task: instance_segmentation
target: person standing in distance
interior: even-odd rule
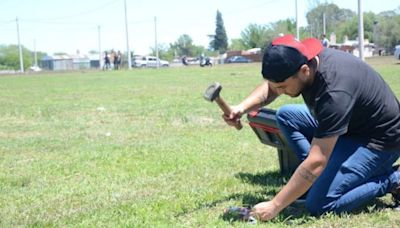
[[[325,34],[322,34],[321,42],[323,47],[329,47],[330,45],[330,43],[328,39],[327,39]]]

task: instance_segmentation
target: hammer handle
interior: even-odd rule
[[[222,98],[218,96],[218,97],[215,98],[215,101],[224,113],[225,115],[229,116],[231,112],[231,109],[229,105],[227,105],[227,104]],[[236,121],[235,128],[238,130],[242,129],[243,126],[242,125],[240,121],[240,119],[237,123]]]

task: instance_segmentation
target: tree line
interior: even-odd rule
[[[227,50],[245,50],[255,48],[263,48],[280,34],[296,34],[296,21],[290,18],[263,25],[251,23],[242,31],[240,38],[231,39],[230,45],[228,46],[226,32],[223,23],[222,14],[217,10],[215,34],[208,49],[194,45],[190,36],[186,34],[179,37],[177,41],[168,47],[164,46],[162,56],[170,60],[175,55],[181,56],[185,55],[190,56],[195,56],[208,51],[214,54],[223,53]],[[321,37],[325,30],[327,38],[334,32],[338,43],[344,42],[345,37],[351,40],[358,39],[358,14],[348,9],[343,9],[332,3],[325,3],[321,4],[319,0],[314,0],[312,8],[306,15],[308,27],[300,27],[300,38],[313,37]],[[382,12],[378,14],[371,12],[366,12],[363,14],[364,22],[364,38],[375,44],[377,47],[385,49],[387,53],[392,53],[395,46],[400,44],[400,6],[396,9]],[[324,26],[324,19],[325,17],[325,29]]]
[[[222,54],[229,50],[245,50],[253,48],[259,48],[263,49],[271,40],[281,34],[296,34],[296,21],[291,18],[274,22],[267,24],[259,24],[251,23],[242,31],[239,38],[231,39],[229,44],[221,12],[217,11],[216,15],[215,34],[211,36],[211,41],[208,48],[199,45],[195,45],[192,38],[187,34],[181,34],[174,43],[157,45],[160,58],[171,60],[176,57],[189,56],[200,56],[201,54],[212,55]],[[311,3],[311,9],[306,15],[308,27],[300,27],[300,38],[311,37],[320,37],[325,30],[328,38],[334,32],[338,43],[343,42],[346,36],[351,40],[356,40],[358,36],[358,14],[348,9],[343,9],[332,3],[322,3],[318,0],[313,0]],[[391,53],[396,45],[400,44],[400,6],[396,9],[382,12],[378,14],[371,12],[364,12],[364,37],[377,46],[386,50],[386,52]],[[0,45],[0,69],[19,69],[18,45]],[[33,52],[23,46],[24,68],[31,66],[34,58]],[[37,55],[39,60],[47,54],[40,51]],[[151,54],[155,55],[156,47],[151,47]],[[325,17],[325,29],[323,20]]]

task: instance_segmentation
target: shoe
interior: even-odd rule
[[[395,207],[399,207],[400,205],[400,183],[397,183],[397,185],[393,187],[392,191],[391,189],[392,199],[395,204],[394,208]],[[396,171],[394,172],[399,172],[400,174],[400,165],[397,165],[393,167]]]

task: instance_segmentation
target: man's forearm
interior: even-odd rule
[[[244,112],[246,113],[264,106],[272,102],[277,96],[275,92],[270,89],[267,81],[265,81],[257,87],[246,99],[244,99],[240,105],[242,106]]]
[[[318,176],[316,175],[310,170],[302,164],[296,169],[296,171],[292,176],[287,184],[283,188],[275,197],[273,200],[274,204],[281,210],[289,205],[305,193],[311,186],[317,178]]]
[[[313,139],[312,145],[308,156],[299,166],[294,173],[287,184],[273,199],[274,204],[281,210],[289,205],[297,199],[307,191],[324,170],[328,162],[330,156],[336,143],[338,137],[336,136],[322,139]]]

